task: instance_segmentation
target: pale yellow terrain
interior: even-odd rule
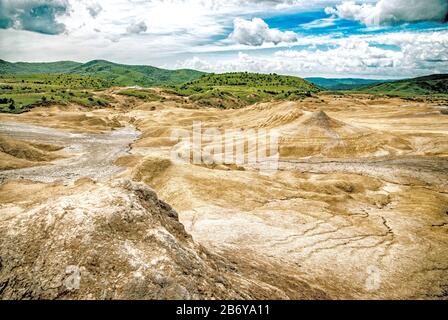
[[[0,135],[0,170],[5,170],[29,167],[51,161],[62,157],[63,155],[56,153],[64,147],[62,147],[55,145],[36,143],[29,143],[25,141],[17,140]]]
[[[236,110],[201,109],[168,95],[165,102],[143,102],[116,96],[117,102],[114,108],[87,111],[78,107],[38,108],[20,116],[0,115],[0,121],[33,124],[70,132],[89,134],[107,134],[133,125],[139,132],[125,154],[114,153],[106,158],[122,170],[98,177],[93,172],[85,175],[99,181],[64,186],[64,180],[38,184],[23,171],[0,171],[5,181],[0,188],[0,215],[26,215],[40,205],[50,206],[68,202],[76,209],[76,198],[79,190],[79,206],[87,210],[81,201],[93,201],[86,193],[88,189],[102,199],[97,206],[118,205],[104,195],[108,192],[115,192],[125,199],[127,190],[134,187],[120,187],[116,192],[114,181],[120,179],[140,182],[154,189],[159,198],[173,207],[186,231],[200,247],[236,268],[224,271],[208,264],[214,259],[202,257],[202,270],[207,276],[206,283],[216,283],[211,274],[222,272],[226,286],[213,286],[209,293],[202,294],[189,287],[183,291],[187,279],[181,278],[182,289],[176,286],[173,295],[179,297],[330,299],[425,299],[448,298],[448,116],[441,113],[441,107],[433,103],[357,96],[323,95],[305,100],[263,103]],[[207,164],[176,163],[171,156],[171,151],[178,141],[171,138],[174,129],[184,129],[191,132],[194,121],[201,121],[203,129],[275,129],[279,134],[279,171],[261,172],[257,164]],[[236,143],[243,144],[246,155],[252,150],[241,137]],[[137,245],[148,256],[143,240]],[[20,175],[26,179],[19,185],[15,180]],[[207,140],[201,147],[212,146],[214,142]],[[109,291],[107,297],[124,297]],[[102,267],[102,254],[96,263]],[[101,298],[101,294],[93,293],[92,298]],[[132,227],[126,237],[132,238]],[[195,277],[192,283],[201,283]]]

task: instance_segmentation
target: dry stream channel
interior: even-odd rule
[[[104,133],[72,133],[67,131],[28,124],[12,122],[4,122],[0,124],[0,134],[18,139],[27,141],[65,146],[64,151],[70,156],[42,166],[20,169],[8,170],[0,172],[0,181],[10,178],[15,179],[27,179],[42,182],[53,182],[61,179],[65,182],[73,182],[82,177],[89,177],[96,180],[104,180],[111,176],[120,172],[124,169],[115,165],[114,161],[119,157],[126,154],[130,151],[130,144],[138,138],[139,132],[132,127],[125,127]]]

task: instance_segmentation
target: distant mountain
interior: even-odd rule
[[[20,62],[16,63],[12,63],[0,60],[0,74],[36,74],[47,73],[49,74],[58,73],[84,75],[100,78],[109,81],[118,86],[131,86],[135,85],[142,86],[171,85],[180,84],[197,79],[205,73],[189,69],[173,70],[162,69],[150,66],[128,65],[118,64],[103,60],[95,60],[84,64],[75,62],[66,61],[47,63],[26,63]]]
[[[205,73],[189,69],[169,70],[150,66],[138,65],[126,65],[114,63],[104,60],[94,60],[84,64],[71,61],[64,61],[45,63],[30,63],[22,62],[12,63],[0,59],[0,75],[63,74],[73,74],[93,77],[99,79],[106,80],[113,85],[120,86],[138,86],[147,87],[152,86],[175,85],[190,83],[189,87],[237,86],[252,87],[258,92],[263,91],[269,92],[269,81],[276,90],[282,87],[281,93],[286,95],[296,90],[303,92],[309,91],[313,92],[321,88],[328,90],[349,90],[372,93],[411,95],[448,94],[448,74],[433,75],[411,79],[406,79],[397,81],[348,78],[335,79],[327,78],[302,78],[272,75],[259,75],[247,73],[237,73],[221,75],[211,75],[207,77],[202,77]]]
[[[31,63],[21,62],[13,63],[2,60],[0,60],[0,74],[29,74],[52,73],[67,73],[74,68],[83,64],[79,63],[70,61],[65,61],[45,63]]]
[[[94,60],[74,68],[69,72],[81,75],[86,75],[98,77],[111,81],[115,84],[123,86],[139,85],[144,86],[165,85],[180,84],[197,79],[205,73],[189,69],[171,70],[162,69],[150,66],[136,65],[124,65],[102,60]]]
[[[361,89],[360,91],[370,93],[388,94],[407,95],[419,95],[442,94],[448,94],[448,74],[436,74],[434,75],[427,76],[384,83],[368,86]]]
[[[358,89],[369,85],[387,82],[389,80],[373,80],[369,79],[347,78],[322,78],[317,77],[313,78],[306,78],[304,79],[324,89],[329,90],[349,90]]]

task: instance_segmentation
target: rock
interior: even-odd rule
[[[142,184],[120,180],[112,185],[97,185],[87,191],[59,197],[18,214],[8,220],[0,218],[0,299],[188,299],[193,296],[199,298],[237,298],[242,296],[237,291],[224,289],[215,283],[214,276],[220,273],[212,257],[194,242],[177,219],[177,214],[169,205],[158,199],[154,191]]]
[[[232,267],[235,260],[240,258],[212,254],[194,242],[178,219],[176,211],[168,204],[160,200],[155,192],[144,184],[123,180],[107,183],[86,181],[79,181],[75,186],[52,190],[51,197],[40,198],[0,214],[0,299],[231,299],[326,298],[322,291],[310,287],[298,278],[288,276],[289,271],[278,272],[283,266],[258,262],[256,257],[244,256],[247,261],[243,261],[236,267]]]

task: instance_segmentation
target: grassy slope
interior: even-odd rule
[[[53,73],[66,73],[78,66],[82,64],[80,63],[68,61],[64,61],[47,63],[26,63],[24,62],[12,63],[0,60],[0,75],[9,74],[30,74]]]
[[[433,95],[448,95],[448,74],[442,74],[438,75],[433,75],[429,76],[384,83],[379,84],[366,87],[357,91],[375,94],[384,94],[402,96],[410,96]]]
[[[285,99],[300,99],[313,93],[320,91],[318,87],[301,78],[289,76],[282,76],[274,74],[234,73],[226,73],[224,74],[210,74],[204,75],[199,79],[179,86],[171,87],[175,92],[182,95],[189,96],[191,100],[195,101],[204,106],[208,106],[222,108],[231,108],[240,107],[258,102]]]
[[[93,76],[102,78],[112,82],[116,85],[123,86],[133,86],[135,85],[149,87],[147,86],[170,85],[181,84],[199,78],[203,73],[198,71],[183,69],[185,70],[167,70],[149,66],[127,65],[122,65],[100,60],[94,60],[71,70],[71,73]]]
[[[157,68],[150,66],[124,65],[101,60],[95,60],[84,64],[73,62],[34,63],[9,63],[0,59],[0,74],[40,74],[44,73],[49,74],[57,73],[70,74],[74,74],[100,78],[107,81],[116,86],[148,86],[171,85],[179,84],[197,79],[204,73],[188,69],[178,70],[168,70]]]
[[[88,106],[97,106],[108,105],[108,100],[94,92],[112,86],[166,86],[179,95],[186,96],[201,105],[222,108],[237,108],[258,102],[274,100],[291,100],[300,99],[320,90],[318,86],[298,77],[247,73],[208,74],[192,70],[166,70],[148,66],[130,66],[117,64],[102,60],[95,60],[84,64],[67,61],[48,63],[10,63],[0,59],[0,112],[24,112],[35,105],[52,102],[64,103],[73,102]],[[419,96],[448,97],[448,75],[434,75],[425,77],[368,85],[350,92],[393,95],[407,97]],[[157,100],[162,99],[153,92],[129,88],[124,94],[147,100]],[[342,80],[344,86],[360,85],[359,79],[335,79]]]
[[[65,104],[71,102],[86,106],[106,106],[110,102],[97,91],[110,87],[111,83],[102,79],[91,77],[72,74],[45,74],[23,75],[17,75],[0,75],[0,112],[20,113],[28,110],[34,106],[50,103],[58,103]]]
[[[71,102],[86,106],[103,106],[110,103],[105,97],[98,93],[93,92],[113,86],[152,86],[175,85],[198,79],[203,73],[198,71],[190,70],[166,70],[148,66],[130,66],[117,64],[101,60],[95,60],[84,64],[67,61],[48,63],[12,63],[0,60],[0,112],[22,113],[35,106],[50,103],[67,103]]]

